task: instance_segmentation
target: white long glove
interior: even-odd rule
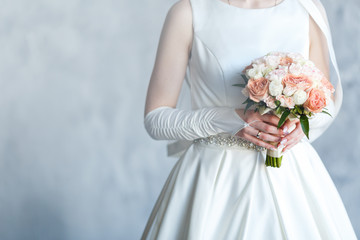
[[[182,110],[164,106],[163,107],[159,107],[149,112],[144,119],[144,124],[148,133],[153,139],[160,140],[192,140],[222,133],[227,133],[234,135],[245,126],[245,123],[236,112],[235,108],[221,107],[208,107],[196,110]]]

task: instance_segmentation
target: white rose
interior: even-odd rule
[[[270,81],[275,81],[279,83],[280,84],[285,76],[286,76],[287,72],[281,69],[277,69],[275,70],[274,70],[270,72],[266,75],[266,78]]]
[[[278,84],[281,84],[283,77],[282,75],[272,74],[270,74],[268,79],[270,80],[268,81],[275,82]]]
[[[258,72],[254,77],[254,79],[257,79],[263,77],[263,76],[262,72]]]
[[[283,91],[284,95],[288,97],[293,95],[295,93],[296,89],[296,88],[285,87]]]
[[[322,72],[318,71],[316,71],[311,77],[312,81],[313,79],[313,83],[317,88],[317,86],[321,86],[321,84],[322,86],[321,81],[324,76]]]
[[[311,67],[314,67],[316,65],[310,60],[304,60],[303,65]]]
[[[272,68],[276,68],[280,63],[281,57],[279,56],[275,56],[269,55],[271,56],[266,56],[264,57],[266,64],[267,65],[271,67]]]
[[[287,73],[288,71],[288,66],[286,65],[287,66],[283,65],[279,65],[278,70],[279,70],[283,71]]]
[[[290,53],[286,55],[291,58],[292,58],[294,62],[299,63],[305,63],[306,60],[305,59],[301,54],[297,53]]]
[[[321,86],[321,78],[317,77],[318,76],[314,76],[312,77],[313,83],[312,87],[318,88],[317,87]]]
[[[274,69],[270,67],[267,68],[262,71],[263,76],[269,75],[267,74],[273,70]]]
[[[252,68],[247,70],[246,71],[246,75],[250,78],[258,79],[259,78],[263,77],[263,71],[265,71],[266,67],[265,68],[265,64],[252,64]]]
[[[302,90],[297,90],[292,97],[294,102],[296,105],[300,105],[304,103],[307,99],[308,97],[306,92]]]
[[[250,78],[254,78],[254,77],[257,73],[255,69],[253,68],[249,69],[246,70],[246,75]]]
[[[271,95],[275,97],[281,95],[281,94],[283,90],[283,86],[280,81],[280,85],[278,82],[274,81],[272,81],[271,83],[270,81],[269,87],[269,91],[270,95]]]
[[[290,65],[289,69],[290,73],[294,74],[295,75],[300,75],[302,71],[302,66],[299,64],[294,64],[294,63]]]
[[[265,64],[261,63],[263,64],[254,65],[254,69],[255,68],[257,72],[264,72],[266,69],[267,68]]]

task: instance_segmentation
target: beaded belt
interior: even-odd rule
[[[193,142],[196,143],[215,144],[215,145],[228,146],[230,147],[235,146],[243,147],[252,150],[258,151],[262,151],[266,150],[266,148],[256,145],[253,143],[242,138],[238,137],[230,136],[213,135],[208,137],[195,139]]]

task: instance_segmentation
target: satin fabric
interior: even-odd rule
[[[357,239],[340,197],[320,158],[309,142],[304,139],[284,155],[281,169],[265,167],[265,152],[258,152],[239,147],[230,147],[190,142],[172,170],[153,209],[141,239],[211,239],[300,239]],[[218,0],[191,0],[193,15],[194,38],[186,79],[190,87],[190,96],[193,109],[218,106],[237,107],[245,98],[238,87],[231,86],[240,81],[239,75],[244,67],[254,59],[273,51],[300,52],[307,58],[309,54],[309,12],[299,0],[285,0],[275,7],[260,9],[244,9],[231,6]],[[319,136],[331,122],[331,118],[324,114],[323,120],[317,121]],[[336,115],[336,103],[331,105],[332,113]]]
[[[321,30],[326,42],[323,43],[327,45],[330,59],[330,80],[336,88],[335,97],[335,102],[329,102],[328,111],[332,116],[331,118],[320,114],[315,118],[310,120],[311,129],[309,139],[305,138],[302,141],[314,142],[329,127],[336,117],[340,110],[342,104],[343,94],[341,79],[334,50],[329,24],[325,10],[320,0],[296,0],[299,5],[307,12],[307,15],[312,17]],[[220,11],[226,4],[217,0],[191,0],[193,13],[194,41],[198,31],[207,25],[203,23],[211,19],[213,13]],[[191,77],[191,65],[189,63],[177,106],[180,109],[194,109],[197,105],[196,100],[191,98],[196,95],[196,90],[192,84],[194,77]],[[243,9],[230,6],[226,7],[235,9],[229,12],[225,12],[230,22],[237,19],[239,14],[248,11],[255,13],[254,17],[261,16],[266,11],[270,10],[270,15],[265,19],[260,17],[259,23],[266,22],[274,16],[275,11],[272,11],[277,7],[261,9]],[[191,141],[182,140],[168,141],[168,156],[179,157],[191,143]],[[231,37],[239,38],[239,35],[254,40],[253,34],[248,35],[243,33],[243,29],[236,31],[231,32]],[[289,42],[300,43],[301,39],[294,37],[299,35],[289,30],[291,41]],[[275,30],[273,25],[268,29],[261,28],[262,35],[264,39],[268,39],[268,35],[264,33],[270,29]],[[254,26],[254,21],[250,21],[239,19],[247,25]],[[295,29],[299,26],[291,25],[290,28],[283,28],[281,32],[286,32],[291,28]],[[297,51],[308,57],[308,53],[307,49]],[[298,12],[301,8],[296,9],[289,9],[293,13]],[[214,37],[212,31],[207,34],[210,39]],[[292,16],[284,14],[283,20]],[[236,44],[232,46],[235,49],[241,45]],[[261,47],[258,42],[252,42],[257,46]],[[254,32],[261,29],[253,27]],[[307,39],[302,38],[306,46]],[[282,25],[276,22],[277,28]],[[302,27],[307,27],[304,21]],[[223,68],[220,69],[224,76]],[[293,18],[299,18],[295,14]],[[223,40],[218,42],[224,44]],[[219,59],[215,60],[220,64]],[[242,100],[244,97],[238,96]],[[219,8],[218,4],[223,5]],[[242,26],[237,24],[236,27]],[[307,36],[306,34],[299,37]],[[207,29],[212,28],[212,25]],[[212,54],[210,49],[210,55]],[[274,23],[274,21],[269,22]]]
[[[234,147],[221,147],[200,143],[192,144],[177,162],[169,176],[154,208],[143,235],[142,239],[165,239],[179,240],[190,239],[197,240],[240,239],[259,240],[270,239],[310,240],[324,239],[329,240],[336,239],[351,240],[356,238],[345,209],[334,185],[319,157],[309,143],[302,142],[285,154],[281,168],[269,168],[264,165],[265,152],[257,152]]]

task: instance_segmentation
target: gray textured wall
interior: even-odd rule
[[[148,137],[143,127],[143,112],[146,90],[153,65],[160,31],[167,11],[174,1],[158,0],[151,1],[79,0],[0,0],[0,239],[135,239],[139,238],[155,201],[176,159],[167,159],[164,143],[154,141]],[[360,45],[360,4],[358,0],[323,0],[328,12],[333,31],[334,41],[345,89],[345,98],[341,114],[333,125],[315,145],[335,182],[346,206],[355,229],[360,235],[360,163],[357,151],[360,146],[360,123],[356,118],[360,109],[357,96],[360,89]],[[329,146],[337,142],[339,146]]]

